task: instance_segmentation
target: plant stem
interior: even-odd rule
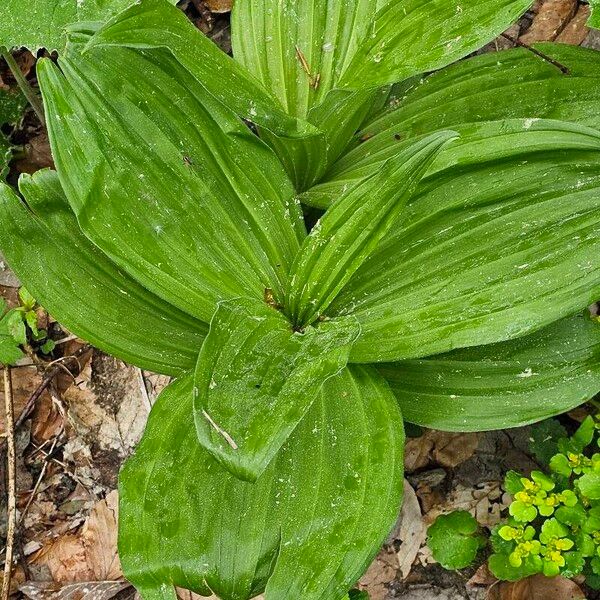
[[[12,571],[13,553],[16,523],[16,455],[14,429],[14,414],[12,385],[10,367],[6,364],[3,369],[4,381],[5,425],[7,441],[7,465],[8,483],[7,522],[8,522],[5,560],[1,599],[8,600],[10,593],[10,587]]]
[[[39,95],[35,92],[22,73],[16,61],[10,52],[4,47],[0,47],[0,54],[7,64],[23,94],[30,104],[41,122],[45,127],[45,120],[43,106]]]

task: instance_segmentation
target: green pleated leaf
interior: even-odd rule
[[[397,403],[383,380],[370,368],[352,367],[326,382],[320,396],[267,470],[254,484],[241,481],[227,472],[198,444],[192,414],[192,377],[183,378],[165,390],[153,408],[146,431],[134,457],[128,460],[120,474],[120,514],[119,553],[125,576],[148,598],[166,598],[173,584],[207,595],[212,591],[224,600],[246,600],[265,590],[265,600],[340,600],[366,568],[396,518],[401,495],[403,430]]]
[[[441,153],[404,212],[404,220],[378,246],[332,303],[326,314],[333,315],[354,314],[361,324],[361,335],[353,347],[351,359],[356,362],[391,361],[421,357],[461,347],[497,342],[527,334],[582,309],[600,296],[600,274],[595,266],[600,242],[600,216],[596,208],[600,185],[600,133],[574,124],[552,121],[514,120],[456,127],[462,139]]]
[[[208,92],[242,117],[282,136],[294,138],[316,135],[319,131],[302,119],[296,119],[293,114],[285,111],[277,99],[260,82],[222,51],[196,28],[182,12],[169,4],[168,0],[142,0],[110,21],[90,40],[88,48],[103,45],[113,45],[140,48],[163,48],[172,53],[179,63],[189,71]]]
[[[579,405],[600,392],[600,324],[591,320],[588,316],[581,315],[561,320],[529,336],[495,344],[464,349],[421,360],[412,360],[382,365],[377,368],[390,384],[399,402],[404,416],[408,421],[432,428],[455,431],[476,431],[520,426],[565,412]]]
[[[377,97],[376,88],[447,64],[482,46],[509,26],[531,4],[530,0],[489,0],[482,3],[475,0],[451,4],[443,0],[417,0],[381,3],[374,0],[299,0],[243,0],[235,3],[232,15],[232,43],[234,58],[258,79],[277,98],[288,113],[307,120],[322,131],[321,140],[280,141],[267,135],[267,141],[274,147],[299,191],[303,191],[318,182],[345,147],[359,124],[357,118],[366,116]],[[360,90],[360,95],[343,97],[343,91]]]
[[[99,348],[128,362],[157,372],[176,375],[193,367],[208,326],[192,318],[149,292],[120,270],[82,234],[66,201],[55,172],[45,170],[21,178],[19,187],[28,205],[23,203],[8,185],[0,185],[0,221],[4,230],[0,240],[0,249],[21,281],[38,301],[61,323],[71,331]]]
[[[49,50],[63,50],[66,44],[66,29],[68,25],[84,21],[105,21],[132,4],[134,0],[3,0],[2,15],[0,22],[0,46],[13,47],[26,47],[35,53],[39,48],[45,48]],[[176,0],[165,0],[176,4]]]
[[[351,346],[359,332],[356,320],[351,317],[322,323],[317,327],[308,327],[303,331],[294,331],[285,316],[264,302],[244,298],[220,303],[212,319],[209,333],[198,358],[194,383],[194,413],[200,443],[237,476],[250,481],[257,479],[311,406],[324,382],[346,366]]]
[[[287,297],[287,308],[296,324],[302,325],[311,323],[326,309],[343,287],[393,226],[425,172],[445,145],[458,136],[453,132],[441,132],[425,138],[414,144],[385,163],[381,169],[362,181],[340,197],[318,222],[304,242],[292,266],[289,291]]]
[[[456,2],[445,0],[415,0],[393,1],[387,0],[377,14],[374,22],[369,23],[369,35],[364,36],[338,82],[339,86],[360,89],[369,86],[379,86],[403,80],[414,75],[441,68],[467,55],[493,39],[519,18],[532,4],[531,0],[460,0]]]
[[[90,49],[82,56],[76,46],[59,61],[62,73],[49,61],[40,61],[38,68],[53,155],[64,191],[85,234],[120,266],[150,290],[191,315],[208,322],[219,299],[244,295],[262,298],[267,287],[280,299],[288,270],[305,230],[291,184],[275,155],[239,119],[217,102],[167,50],[141,50],[115,47]]]
[[[336,88],[342,72],[349,64],[361,41],[368,36],[377,8],[377,0],[355,0],[348,2],[341,0],[242,0],[235,3],[232,13],[232,43],[234,58],[258,79],[274,95],[289,114],[305,118],[309,115],[310,109],[322,103],[332,89]]]
[[[597,108],[600,101],[600,53],[589,49],[559,44],[538,44],[538,48],[546,55],[568,68],[570,75],[566,75],[556,66],[524,49],[517,49],[480,55],[455,64],[426,78],[419,78],[395,89],[391,96],[387,110],[364,125],[352,148],[343,155],[328,172],[326,179],[303,196],[304,203],[325,208],[337,198],[344,187],[369,174],[381,163],[397,153],[399,144],[411,138],[446,128],[455,128],[464,123],[520,118],[550,118],[576,122],[600,129],[600,113]]]
[[[354,91],[332,90],[321,104],[310,109],[307,119],[321,130],[319,135],[302,139],[285,139],[261,130],[261,136],[274,150],[285,167],[297,190],[302,192],[318,182],[348,145],[371,109],[376,99],[383,95],[378,91]]]

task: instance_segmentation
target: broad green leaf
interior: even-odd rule
[[[381,3],[382,7],[369,27],[369,34],[361,38],[357,48],[338,81],[338,86],[357,89],[394,83],[420,73],[439,69],[471,53],[493,39],[519,18],[532,4],[531,0],[459,0],[452,2],[445,0],[388,0]]]
[[[26,333],[22,318],[19,312],[13,309],[7,311],[6,301],[0,297],[0,365],[12,365],[24,356],[18,345],[26,343]]]
[[[462,138],[440,154],[403,214],[403,221],[387,236],[363,264],[327,310],[328,316],[354,314],[361,324],[361,335],[350,354],[353,362],[386,362],[426,356],[457,348],[497,342],[522,336],[581,310],[600,296],[600,274],[595,267],[600,240],[600,216],[596,207],[600,184],[600,133],[575,124],[552,121],[513,120],[456,127]]]
[[[451,6],[452,18],[447,20],[448,3],[443,0],[433,2],[421,0],[385,2],[374,0],[282,0],[240,0],[235,3],[232,14],[232,44],[234,57],[276,97],[289,114],[305,119],[321,130],[320,138],[295,141],[279,140],[267,134],[266,140],[276,150],[299,191],[303,191],[318,182],[347,144],[360,124],[361,114],[364,118],[377,100],[380,85],[443,66],[479,47],[501,32],[527,8],[530,0],[493,0],[482,3],[472,0]],[[387,44],[387,59],[380,64],[372,61],[369,44]],[[462,34],[462,42],[456,39],[450,52],[446,47],[448,40]],[[438,43],[446,38],[440,52],[446,56],[440,59]],[[403,66],[390,64],[397,59]],[[352,90],[358,92],[353,96],[348,93]],[[394,35],[399,28],[403,33]]]
[[[129,362],[157,372],[175,375],[193,367],[208,326],[192,318],[149,292],[120,270],[79,231],[76,220],[65,199],[55,172],[46,170],[20,178],[19,187],[28,205],[23,203],[8,185],[0,185],[0,218],[3,228],[0,247],[11,267],[33,295],[62,325],[99,348]]]
[[[59,63],[62,72],[47,59],[37,64],[46,109],[50,141],[61,184],[84,233],[122,268],[150,290],[200,320],[209,321],[219,300],[243,295],[263,298],[265,288],[271,288],[276,298],[281,298],[288,270],[305,230],[291,184],[275,155],[235,115],[220,105],[167,50],[142,50],[114,47],[92,48],[81,56],[76,45]]]
[[[313,322],[329,305],[347,282],[395,224],[399,215],[414,192],[421,178],[444,146],[458,136],[453,132],[441,132],[425,138],[414,144],[385,163],[382,168],[340,197],[318,222],[304,242],[292,266],[286,307],[295,323],[301,326]]]
[[[382,93],[370,91],[351,91],[333,90],[322,103],[310,109],[308,117],[309,122],[319,127],[319,135],[302,139],[286,139],[278,137],[264,130],[260,132],[261,136],[276,152],[298,191],[306,190],[319,181],[347,146],[372,107],[375,100]]]
[[[485,544],[485,538],[477,534],[478,524],[475,518],[466,510],[457,510],[448,514],[440,515],[427,530],[427,545],[431,549],[433,556],[445,569],[452,570],[465,568],[473,562],[480,547]]]
[[[232,45],[234,58],[259,80],[274,95],[289,114],[304,118],[309,116],[310,109],[324,102],[331,90],[335,89],[342,73],[349,64],[361,41],[367,37],[377,9],[377,0],[299,0],[240,0],[235,3],[232,13]]]
[[[263,87],[259,81],[222,51],[199,31],[180,10],[169,5],[168,0],[141,0],[106,24],[89,42],[88,49],[95,46],[122,46],[142,49],[159,48],[169,51],[206,91],[240,116],[279,135],[293,138],[317,135],[318,130],[302,119],[296,119],[284,110],[278,100]]]
[[[378,369],[392,387],[407,421],[433,428],[456,431],[475,431],[520,426],[567,411],[586,401],[600,391],[600,325],[586,316],[579,315],[558,321],[534,334],[506,342],[458,350],[429,358],[382,365]],[[555,437],[554,444],[546,454],[548,461],[557,450]]]
[[[351,317],[321,323],[317,326],[295,331],[282,313],[262,301],[243,298],[220,303],[211,322],[209,333],[199,354],[194,383],[194,415],[200,443],[238,477],[255,482],[311,406],[324,382],[346,366],[352,343],[358,335],[358,323]]]
[[[454,128],[463,123],[488,121],[512,118],[550,118],[576,122],[600,129],[600,114],[597,109],[600,98],[600,53],[588,49],[558,44],[539,44],[539,49],[569,69],[569,75],[563,74],[556,66],[524,49],[518,49],[486,54],[467,59],[425,78],[417,78],[393,91],[387,110],[377,118],[363,125],[352,148],[338,160],[322,183],[303,196],[303,203],[325,207],[337,198],[344,187],[369,174],[381,163],[397,153],[399,144],[413,137],[446,128]]]
[[[245,600],[265,591],[265,600],[337,600],[343,598],[368,565],[396,518],[402,485],[402,425],[396,402],[384,381],[370,368],[352,367],[326,382],[319,397],[271,465],[255,484],[241,481],[226,471],[198,444],[192,414],[192,377],[185,377],[165,390],[152,410],[146,432],[134,456],[126,462],[120,476],[120,511],[119,554],[125,575],[147,598],[164,598],[173,584],[207,595],[212,591],[224,600]]]
[[[3,0],[2,15],[0,22],[0,46],[13,47],[26,47],[35,53],[39,48],[45,48],[50,51],[56,50],[62,51],[66,44],[66,27],[71,24],[84,21],[104,21],[131,5],[134,0]],[[176,4],[177,0],[165,0]]]
[[[368,89],[399,81],[413,75],[440,68],[481,47],[503,31],[532,5],[530,0],[462,0],[456,4],[443,0],[354,0],[350,2],[343,0],[241,0],[235,3],[232,15],[232,42],[234,57],[259,79],[268,90],[277,97],[290,114],[306,118],[311,107],[318,105],[335,88]]]

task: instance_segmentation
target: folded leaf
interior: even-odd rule
[[[170,51],[180,64],[188,70],[205,90],[240,116],[281,136],[296,138],[316,135],[319,131],[302,119],[297,119],[283,109],[279,102],[259,81],[222,51],[196,28],[182,12],[169,4],[168,0],[141,0],[113,19],[97,32],[89,42],[88,49],[97,46],[117,46],[137,48],[162,48]]]
[[[307,120],[319,128],[321,134],[309,138],[297,139],[281,138],[264,130],[260,132],[261,136],[274,150],[285,167],[297,190],[303,191],[318,182],[348,145],[376,100],[382,95],[380,91],[364,91],[332,90],[320,105],[310,108]]]
[[[157,372],[176,375],[193,366],[208,327],[155,296],[121,271],[79,231],[76,220],[65,199],[55,172],[45,170],[21,178],[19,187],[27,202],[26,207],[9,186],[0,184],[0,220],[3,225],[0,247],[8,262],[21,281],[39,302],[68,329],[103,350],[131,363]]]
[[[341,74],[349,64],[361,41],[369,36],[369,31],[377,9],[377,0],[355,0],[348,2],[340,0],[242,0],[235,3],[232,13],[232,45],[234,58],[259,80],[278,99],[288,114],[306,118],[309,114],[310,109],[322,103],[331,91],[336,88]]]
[[[376,118],[364,124],[355,139],[354,146],[341,157],[329,171],[326,179],[303,196],[302,202],[315,206],[326,207],[338,197],[344,187],[369,174],[386,160],[398,153],[398,146],[411,138],[446,128],[455,128],[464,123],[521,118],[549,118],[577,122],[600,129],[600,114],[597,109],[600,98],[600,59],[597,51],[561,44],[538,44],[538,48],[547,56],[565,66],[570,71],[568,76],[553,64],[524,49],[517,49],[480,55],[455,64],[426,78],[419,78],[395,88],[390,97],[388,108]]]
[[[275,149],[299,191],[303,191],[316,184],[343,150],[376,100],[380,85],[441,66],[481,46],[503,30],[527,8],[529,0],[493,0],[482,4],[474,0],[450,7],[458,13],[448,20],[442,13],[450,10],[444,0],[433,2],[420,0],[411,2],[401,1],[387,2],[388,9],[376,10],[384,3],[373,0],[240,0],[235,3],[232,14],[232,44],[234,58],[259,80],[290,114],[307,120],[321,130],[320,140],[280,140],[268,134],[265,139]],[[367,46],[380,43],[390,46],[384,65],[377,65],[379,53],[373,59]],[[461,44],[454,40],[450,53],[447,48],[448,40],[441,46],[445,58],[440,60],[440,40],[464,34]],[[399,25],[404,34],[395,37]],[[396,58],[403,66],[392,64]]]
[[[383,380],[370,368],[352,367],[326,382],[320,396],[265,473],[253,485],[230,475],[198,444],[192,416],[192,377],[185,377],[165,390],[152,410],[146,432],[134,456],[126,462],[120,476],[120,514],[119,553],[125,575],[147,598],[166,597],[170,586],[178,585],[207,596],[211,590],[224,600],[246,600],[266,590],[265,600],[337,600],[342,598],[372,558],[396,518],[401,494],[403,430],[397,403]]]
[[[444,145],[458,136],[453,132],[440,132],[417,142],[385,163],[381,169],[362,181],[340,197],[318,222],[304,242],[292,266],[287,308],[295,324],[302,325],[311,323],[326,309],[343,287],[394,225],[420,180]]]
[[[12,0],[3,0],[2,15],[0,22],[0,46],[5,46],[9,48],[25,46],[35,54],[39,48],[45,48],[50,51],[57,50],[62,51],[66,44],[66,26],[77,22],[88,21],[104,21],[111,17],[131,4],[132,0]],[[178,0],[167,0],[174,4]]]
[[[26,332],[22,317],[20,313],[14,309],[6,311],[7,305],[4,299],[0,297],[0,365],[12,365],[24,356],[18,345],[26,343]]]
[[[557,322],[531,335],[500,343],[463,349],[429,358],[381,365],[378,369],[391,385],[406,420],[427,427],[455,431],[476,431],[520,426],[565,412],[588,400],[600,391],[600,324],[591,320],[588,316],[578,315]]]
[[[253,481],[261,474],[310,407],[324,382],[345,367],[352,343],[358,335],[357,321],[351,317],[322,323],[317,327],[309,327],[302,331],[294,331],[285,316],[264,302],[244,298],[220,303],[212,319],[209,333],[198,358],[194,384],[194,413],[200,443],[238,477]]]
[[[371,33],[362,37],[357,48],[339,80],[338,85],[343,88],[363,89],[393,83],[424,72],[436,70],[457,60],[480,48],[504,31],[524,13],[532,4],[531,0],[461,0],[455,3],[444,0],[388,0],[379,4],[381,8],[369,28]]]
[[[244,295],[262,298],[267,286],[279,298],[290,265],[305,231],[291,185],[276,157],[235,115],[224,108],[167,51],[118,48],[92,48],[81,56],[76,46],[60,62],[62,73],[49,61],[39,61],[38,72],[46,108],[51,147],[62,185],[84,233],[120,266],[150,290],[191,315],[208,322],[219,299]]]
[[[600,184],[600,134],[594,130],[562,122],[520,120],[458,127],[462,139],[441,153],[408,206],[402,224],[387,236],[359,269],[327,310],[328,316],[354,314],[361,324],[361,335],[353,347],[351,358],[353,362],[393,361],[421,357],[461,347],[491,343],[525,335],[584,308],[600,296],[600,272],[595,268],[600,242],[600,216],[596,208]]]

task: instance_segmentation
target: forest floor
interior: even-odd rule
[[[135,592],[122,578],[117,552],[117,477],[121,464],[132,453],[141,436],[151,405],[169,379],[125,364],[88,347],[39,310],[39,318],[57,344],[51,365],[27,358],[13,371],[15,415],[21,415],[34,395],[43,389],[23,423],[16,431],[17,459],[17,560],[12,579],[13,593],[35,600],[69,598],[96,600],[131,598]],[[402,599],[409,600],[565,600],[584,597],[593,600],[600,595],[585,588],[584,582],[535,578],[524,584],[499,584],[488,572],[482,555],[476,567],[452,573],[437,566],[425,544],[427,526],[441,513],[463,508],[473,512],[482,528],[492,528],[500,519],[508,500],[500,485],[508,469],[526,473],[538,467],[529,450],[530,427],[479,434],[451,434],[430,430],[408,440],[406,451],[405,506],[391,535],[359,585],[369,591],[372,600]],[[537,3],[523,19],[482,51],[493,52],[514,46],[514,39],[529,44],[539,41],[556,41],[600,49],[600,33],[584,26],[590,10],[586,3],[575,0],[546,0]],[[12,164],[9,180],[14,182],[19,174],[52,165],[47,136],[30,110],[19,128],[11,132],[11,140],[24,150]],[[229,52],[229,0],[187,0],[181,3],[192,21]],[[0,295],[12,306],[18,305],[18,282],[0,258]],[[4,459],[0,471],[0,539],[7,533]],[[34,82],[34,56],[24,52],[17,56],[23,73]],[[561,417],[564,425],[572,430],[583,415],[581,408]],[[8,70],[0,65],[1,85],[14,85]],[[181,592],[181,600],[192,600],[189,592]],[[0,434],[4,433],[4,421],[0,416]]]

